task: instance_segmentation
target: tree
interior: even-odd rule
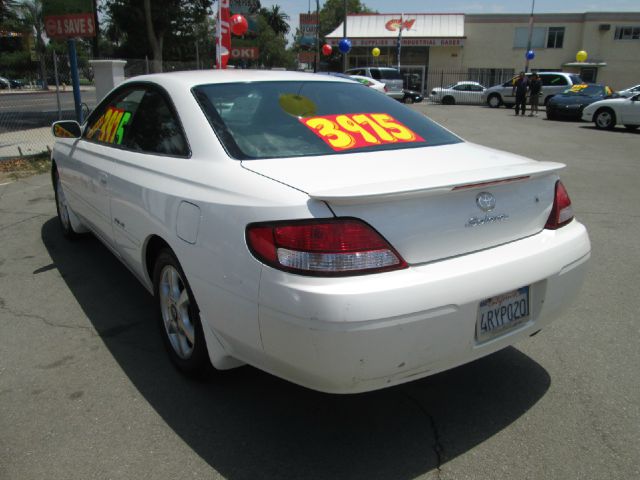
[[[47,80],[45,56],[45,45],[43,40],[44,24],[42,12],[42,0],[26,0],[15,7],[22,22],[28,27],[35,31],[36,49],[39,61],[41,81],[43,89],[48,89]]]
[[[320,36],[324,38],[328,34],[337,28],[344,20],[345,13],[344,10],[344,0],[326,0],[323,6],[320,10]],[[372,13],[374,12],[359,0],[347,0],[347,9],[349,14],[360,13]]]
[[[151,55],[154,72],[162,71],[162,63],[169,45],[170,54],[169,58],[175,58],[175,55],[187,54],[189,59],[195,59],[195,38],[196,26],[206,22],[211,9],[212,0],[133,0],[105,0],[103,11],[107,17],[107,25],[106,36],[116,45],[115,53],[126,58],[141,58]]]
[[[289,15],[280,10],[280,5],[273,5],[270,10],[263,8],[260,9],[260,15],[264,18],[275,34],[285,36],[289,33],[290,27],[288,22],[290,19]]]

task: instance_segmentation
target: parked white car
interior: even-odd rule
[[[387,90],[385,84],[372,78],[362,76],[358,75],[350,75],[350,79],[351,78],[368,87],[372,88],[377,91],[386,94]]]
[[[304,386],[326,392],[347,393],[374,390],[428,376],[490,354],[539,332],[566,309],[578,292],[591,251],[587,229],[574,218],[571,201],[558,175],[564,164],[537,161],[467,143],[418,112],[372,90],[337,77],[288,72],[233,70],[168,73],[136,77],[120,85],[99,104],[82,127],[73,121],[56,122],[52,128],[57,140],[52,153],[52,178],[61,228],[68,238],[89,230],[106,244],[156,298],[160,328],[169,355],[178,368],[190,374],[209,368],[226,369],[247,363]]]
[[[429,97],[430,101],[451,105],[458,103],[467,104],[479,104],[483,103],[483,94],[486,88],[477,82],[469,81],[462,81],[443,87],[437,87],[432,89]]]
[[[538,72],[542,85],[542,90],[540,99],[540,103],[546,106],[551,97],[562,92],[573,85],[584,83],[579,75],[565,72]],[[483,102],[492,108],[497,108],[503,105],[510,109],[515,103],[515,96],[513,92],[513,83],[516,77],[503,83],[486,89],[483,95]],[[532,73],[525,74],[529,77]]]
[[[628,98],[640,93],[640,85],[635,85],[637,86],[630,87],[626,89],[624,89],[616,93],[620,96]]]
[[[594,122],[595,126],[600,129],[612,129],[617,125],[623,125],[629,130],[636,130],[640,125],[640,92],[631,98],[612,98],[595,102],[585,107],[582,113],[582,120],[589,122]]]

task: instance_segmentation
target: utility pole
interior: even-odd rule
[[[531,11],[529,19],[529,25],[528,40],[526,49],[525,54],[525,73],[528,72],[529,67],[529,63],[528,52],[531,50],[532,36],[534,20],[533,14],[535,5],[535,0],[532,0],[532,4]]]

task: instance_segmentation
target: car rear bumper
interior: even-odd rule
[[[328,279],[291,275],[264,267],[261,280],[259,314],[260,330],[265,356],[259,367],[309,388],[332,393],[353,393],[378,389],[424,377],[471,361],[494,352],[536,332],[558,316],[578,293],[590,254],[590,242],[585,228],[575,221],[556,231],[545,230],[525,239],[471,254],[389,273],[339,279]],[[530,286],[531,317],[527,322],[501,336],[480,344],[475,340],[475,327],[479,303],[483,300],[523,286]]]

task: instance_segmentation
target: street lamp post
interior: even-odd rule
[[[528,72],[529,66],[529,57],[528,53],[531,49],[532,38],[534,19],[533,15],[535,4],[535,0],[532,0],[531,12],[529,19],[529,28],[527,45],[525,53],[525,73]]]

